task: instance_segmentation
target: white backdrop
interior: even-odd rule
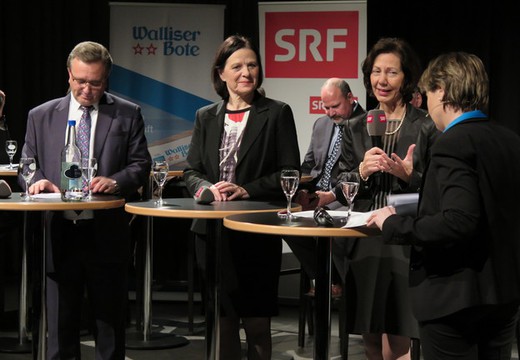
[[[264,87],[266,91],[266,96],[283,101],[289,104],[294,112],[297,129],[300,152],[302,161],[308,147],[314,121],[324,114],[320,99],[320,89],[325,80],[331,77],[343,78],[350,84],[353,94],[366,109],[366,92],[363,84],[360,66],[366,55],[367,36],[366,31],[366,1],[307,1],[303,2],[259,2],[259,18],[260,50],[265,74]]]
[[[210,76],[211,66],[216,49],[223,39],[225,5],[164,4],[144,3],[110,3],[110,50],[114,60],[114,66],[110,79],[109,87],[111,91],[141,105],[146,125],[146,135],[151,155],[155,159],[166,159],[172,169],[182,169],[188,151],[196,110],[219,99],[213,89]]]

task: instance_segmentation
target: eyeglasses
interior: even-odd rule
[[[87,86],[87,85],[91,87],[93,89],[98,89],[102,87],[105,81],[104,79],[102,80],[89,80],[81,79],[74,77],[74,75],[70,72],[72,80],[76,82],[79,86],[83,88]]]

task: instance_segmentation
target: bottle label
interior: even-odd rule
[[[84,196],[82,186],[82,172],[79,163],[75,162],[63,162],[61,170],[61,192],[63,201],[82,201]]]

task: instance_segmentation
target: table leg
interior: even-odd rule
[[[329,359],[329,350],[331,326],[331,246],[332,238],[319,238],[317,241],[317,271],[315,287],[315,321],[314,344],[314,360],[324,360]]]
[[[137,332],[126,335],[126,349],[164,349],[177,347],[186,345],[190,342],[185,338],[176,334],[154,333],[152,329],[151,317],[152,313],[151,309],[152,295],[152,257],[153,235],[153,217],[147,217],[147,230],[145,250],[144,278],[143,285],[143,333]]]
[[[32,345],[27,336],[27,260],[27,212],[24,212],[23,225],[22,254],[21,265],[22,264],[19,294],[19,315],[18,338],[4,337],[0,338],[0,352],[15,353],[30,353],[32,349]]]
[[[40,313],[39,328],[38,333],[39,335],[37,353],[37,359],[42,360],[46,359],[47,341],[47,319],[46,296],[46,258],[47,244],[49,234],[48,230],[51,217],[50,211],[44,211],[42,218],[42,247],[41,251],[42,255],[41,274],[41,292]]]
[[[206,275],[206,285],[208,300],[206,304],[205,320],[206,324],[206,355],[205,359],[210,360],[218,360],[220,351],[220,327],[219,323],[220,311],[221,260],[222,232],[223,224],[221,219],[207,219],[206,252],[206,267],[205,271]]]

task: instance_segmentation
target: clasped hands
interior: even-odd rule
[[[118,190],[116,181],[114,179],[102,176],[97,176],[92,179],[91,184],[91,188],[93,193],[97,193],[112,194],[116,193]],[[60,191],[59,187],[54,184],[50,181],[46,179],[42,179],[32,184],[29,188],[29,193],[32,195],[46,192],[50,192],[59,193]]]
[[[236,184],[229,182],[225,181],[221,181],[214,184],[209,187],[212,192],[216,201],[227,201],[239,199],[249,199],[249,195],[247,191],[242,187]]]

